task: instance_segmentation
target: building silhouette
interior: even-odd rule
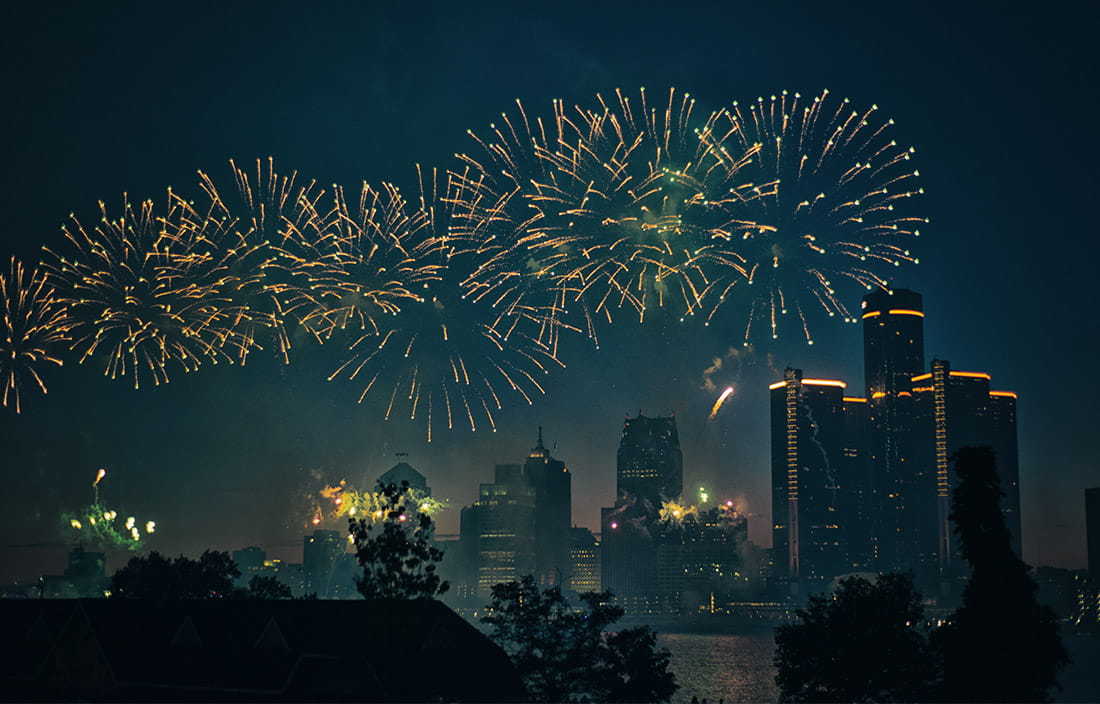
[[[774,579],[791,594],[800,596],[821,591],[838,575],[850,571],[847,547],[841,525],[842,492],[846,462],[844,381],[803,378],[801,370],[788,368],[783,380],[770,385],[771,401],[772,496]]]
[[[349,598],[357,592],[353,581],[357,573],[355,556],[347,551],[348,544],[347,536],[338,531],[317,529],[310,535],[303,536],[303,556],[302,567],[303,587],[306,593],[314,593],[320,598],[328,599],[339,598]]]
[[[659,507],[663,500],[680,498],[683,488],[682,455],[674,416],[664,417],[646,417],[640,414],[634,418],[626,417],[617,456],[617,468],[616,475],[618,496],[646,502],[652,507]]]
[[[601,590],[601,544],[589,529],[581,527],[573,526],[569,532],[569,569],[566,577],[565,588],[576,593],[597,592]]]
[[[871,292],[861,302],[864,352],[865,397],[868,401],[868,453],[872,483],[870,497],[870,511],[873,564],[879,571],[902,571],[912,565],[921,552],[913,526],[920,522],[913,513],[920,488],[914,485],[914,475],[910,463],[912,452],[910,445],[912,417],[911,379],[924,371],[923,331],[923,306],[921,294],[904,289]]]
[[[543,443],[542,430],[540,426],[536,445],[530,451],[524,465],[524,472],[535,491],[535,575],[540,585],[545,586],[559,585],[568,572],[570,561],[571,493],[571,476],[564,462],[553,458]]]
[[[801,371],[788,369],[784,379],[771,385],[772,408],[773,543],[771,580],[793,595],[820,588],[831,578],[846,572],[912,571],[925,593],[947,595],[968,572],[958,555],[950,519],[951,493],[957,483],[951,463],[953,453],[965,446],[990,446],[995,452],[1003,496],[1002,509],[1018,555],[1021,543],[1019,477],[1015,392],[991,390],[988,373],[953,371],[948,361],[936,359],[924,370],[922,297],[913,291],[898,289],[867,294],[862,301],[865,397],[843,396],[844,382],[802,379]]]
[[[1086,522],[1087,562],[1087,568],[1091,581],[1095,584],[1100,584],[1100,487],[1085,489]]]
[[[478,502],[462,509],[458,544],[450,546],[446,573],[454,585],[453,601],[465,605],[488,600],[493,585],[519,579],[527,574],[534,575],[542,586],[560,585],[570,571],[571,476],[564,462],[554,458],[544,444],[540,427],[537,440],[523,464],[499,464],[494,467],[494,482],[480,484]]]
[[[417,492],[422,496],[431,496],[431,490],[424,475],[419,472],[405,461],[401,461],[378,477],[378,482],[383,485],[393,484],[394,486],[401,487],[403,482],[408,483],[409,488]],[[401,457],[405,457],[407,453],[396,453]]]
[[[990,390],[990,375],[983,372],[952,371],[949,361],[936,359],[931,362],[931,371],[912,378],[914,423],[913,427],[914,481],[923,487],[922,498],[934,493],[935,503],[930,505],[925,498],[920,505],[922,528],[930,519],[936,523],[935,544],[931,544],[930,534],[925,534],[917,560],[917,572],[924,575],[926,580],[937,578],[944,582],[963,580],[969,575],[964,561],[959,557],[952,526],[949,519],[952,492],[959,483],[949,460],[959,449],[969,446],[990,446],[994,451],[1003,495],[1002,508],[1017,556],[1020,549],[1019,482],[1016,431],[1015,392]]]

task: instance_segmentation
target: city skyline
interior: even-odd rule
[[[0,232],[4,252],[37,263],[70,212],[94,222],[99,198],[114,209],[125,191],[135,199],[196,191],[198,168],[225,182],[230,157],[243,164],[272,155],[279,170],[349,187],[391,180],[412,193],[416,164],[447,167],[450,155],[474,149],[466,129],[481,132],[519,97],[532,113],[546,114],[554,98],[585,104],[616,90],[687,91],[709,108],[794,89],[813,96],[825,89],[890,115],[921,169],[928,223],[918,241],[921,265],[900,267],[889,283],[924,293],[926,358],[949,359],[956,370],[980,370],[1019,394],[1020,476],[1025,559],[1034,565],[1085,566],[1083,488],[1100,484],[1088,441],[1096,415],[1084,394],[1065,394],[1066,376],[1097,346],[1086,257],[1072,256],[1083,241],[1097,145],[1086,125],[1096,55],[1074,10],[1060,7],[1038,17],[1013,10],[954,9],[949,22],[936,9],[887,10],[871,5],[839,14],[798,6],[791,24],[780,9],[745,8],[734,18],[717,4],[704,9],[730,22],[703,23],[697,17],[665,16],[668,37],[693,37],[686,56],[635,46],[651,30],[653,17],[607,8],[583,23],[570,22],[567,5],[552,16],[526,9],[506,18],[488,6],[427,12],[332,6],[345,23],[284,6],[264,13],[251,6],[171,14],[136,7],[20,9],[10,26],[21,28],[4,49],[3,84],[13,107],[2,119],[12,152],[1,200],[9,216]],[[769,513],[767,387],[789,366],[858,387],[862,376],[859,331],[815,312],[813,347],[797,333],[742,348],[743,329],[689,327],[654,314],[644,327],[624,321],[602,335],[598,352],[586,339],[565,341],[568,366],[531,405],[509,405],[496,431],[454,431],[425,442],[421,425],[381,421],[376,408],[355,404],[360,388],[323,380],[333,370],[326,352],[313,354],[297,339],[306,364],[286,366],[255,355],[246,367],[206,366],[156,389],[100,378],[99,368],[69,364],[48,374],[49,395],[26,400],[20,417],[5,409],[0,424],[8,499],[2,506],[3,560],[12,577],[42,574],[32,555],[45,549],[64,555],[59,515],[87,503],[97,469],[107,468],[102,495],[158,522],[153,548],[170,553],[294,543],[308,529],[300,499],[322,480],[368,484],[403,452],[450,504],[442,532],[458,533],[457,507],[472,503],[477,482],[493,465],[526,457],[535,427],[546,427],[546,446],[573,472],[574,523],[594,528],[614,493],[614,455],[619,423],[628,414],[677,415],[686,487],[697,483],[746,501],[753,543],[770,543],[758,514]],[[705,420],[725,387],[735,388],[713,421]],[[1048,141],[1060,134],[1085,135],[1067,150]],[[862,291],[846,288],[839,293],[852,310]]]

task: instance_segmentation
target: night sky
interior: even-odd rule
[[[83,3],[6,7],[0,43],[4,188],[0,189],[0,253],[38,262],[42,245],[59,245],[69,212],[94,223],[101,198],[116,210],[123,196],[161,198],[166,187],[197,194],[197,169],[231,185],[228,161],[273,156],[280,171],[355,188],[363,181],[415,187],[415,165],[454,168],[454,153],[475,149],[466,129],[480,130],[521,99],[529,112],[547,114],[553,98],[589,105],[614,90],[689,91],[706,110],[787,90],[848,96],[856,106],[876,105],[896,122],[896,135],[915,147],[929,224],[912,246],[922,263],[897,269],[892,284],[924,293],[926,359],[948,359],[954,369],[989,372],[995,389],[1018,391],[1024,552],[1028,563],[1085,567],[1083,488],[1100,485],[1096,446],[1095,204],[1100,145],[1096,132],[1098,6],[1083,2],[1041,8],[1010,4],[710,3],[457,4],[291,3],[236,2],[215,4]],[[69,364],[48,374],[49,395],[27,400],[22,416],[1,409],[0,581],[28,580],[65,566],[60,513],[86,504],[97,468],[106,467],[103,502],[158,523],[155,548],[173,553],[258,545],[296,562],[307,523],[305,495],[341,478],[366,487],[404,453],[452,508],[441,517],[441,532],[457,532],[457,509],[472,502],[496,463],[521,462],[542,425],[547,443],[573,473],[574,523],[598,528],[598,508],[613,501],[615,452],[625,414],[677,414],[687,486],[743,501],[754,542],[769,545],[768,385],[790,364],[812,376],[844,379],[853,395],[863,387],[860,327],[816,316],[814,347],[794,334],[738,354],[744,329],[686,328],[658,316],[644,327],[624,322],[602,337],[600,351],[578,339],[561,351],[568,368],[547,379],[547,395],[501,413],[497,432],[458,430],[425,440],[422,424],[382,420],[376,404],[357,405],[358,387],[327,379],[339,350],[302,350],[289,368],[261,355],[242,368],[219,365],[135,392],[128,380],[110,382],[93,366]],[[718,393],[705,388],[705,371],[717,356],[725,360],[710,382],[737,389],[713,422],[704,422]],[[860,289],[840,288],[848,306],[858,307]]]

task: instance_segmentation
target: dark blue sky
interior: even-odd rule
[[[71,212],[94,221],[98,201],[161,196],[165,187],[195,191],[197,168],[228,180],[227,160],[274,156],[279,167],[328,184],[390,181],[413,187],[416,163],[447,168],[454,153],[474,148],[465,130],[482,128],[521,99],[529,111],[547,113],[552,98],[591,104],[597,91],[677,88],[691,93],[708,109],[786,90],[849,96],[859,107],[874,103],[896,120],[898,137],[915,146],[930,224],[914,247],[922,264],[900,269],[895,283],[925,294],[927,358],[947,358],[954,368],[992,373],[994,387],[1018,391],[1025,556],[1030,562],[1075,567],[1084,565],[1083,487],[1100,485],[1095,435],[1094,211],[1100,140],[1096,137],[1097,8],[1085,2],[1030,9],[1003,4],[763,3],[566,3],[553,5],[421,3],[405,9],[378,3],[240,3],[160,6],[134,3],[6,7],[0,44],[4,153],[0,252],[37,261],[41,246],[60,242],[59,226]],[[593,527],[614,491],[613,465],[623,414],[677,412],[688,482],[745,498],[752,514],[768,506],[767,385],[787,364],[863,386],[859,329],[818,320],[815,347],[787,338],[727,367],[714,381],[738,389],[714,423],[702,424],[716,396],[700,387],[710,360],[741,340],[742,330],[676,331],[675,326],[617,327],[597,354],[578,344],[542,399],[506,414],[497,433],[452,432],[427,445],[420,427],[381,422],[372,406],[355,406],[356,389],[324,381],[330,360],[306,356],[288,370],[263,362],[244,369],[206,368],[160,389],[139,391],[99,378],[94,368],[67,368],[49,377],[50,395],[0,419],[5,490],[0,511],[5,546],[59,543],[57,514],[82,502],[97,467],[109,468],[103,496],[161,524],[160,547],[171,552],[261,544],[277,550],[298,539],[304,519],[295,496],[315,485],[313,473],[367,483],[395,462],[393,453],[403,450],[453,508],[469,503],[496,463],[521,461],[540,424],[574,474],[575,522]],[[40,549],[8,547],[1,578],[30,577],[40,568]],[[769,543],[767,515],[750,519],[753,540]],[[848,304],[858,305],[859,290],[847,289]],[[442,528],[458,527],[454,510]]]

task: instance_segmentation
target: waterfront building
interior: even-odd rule
[[[849,571],[847,551],[841,526],[841,480],[845,467],[845,422],[844,381],[803,378],[801,370],[788,368],[782,381],[771,384],[772,505],[774,579],[792,595],[802,598],[813,591],[821,591],[838,575]]]

